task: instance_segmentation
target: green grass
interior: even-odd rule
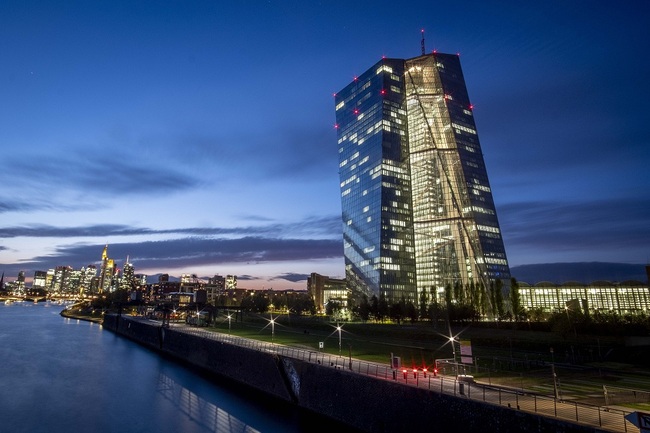
[[[480,381],[551,395],[553,391],[552,375],[549,363],[554,356],[561,395],[566,399],[590,401],[597,405],[603,394],[602,385],[625,386],[641,390],[650,390],[650,377],[636,374],[632,364],[594,362],[591,370],[577,370],[562,365],[566,358],[577,351],[586,353],[589,348],[593,357],[597,343],[603,351],[619,342],[611,338],[595,338],[583,336],[578,340],[565,340],[552,333],[510,329],[505,323],[498,329],[488,329],[477,327],[451,327],[451,335],[459,335],[459,339],[471,341],[473,355],[479,359],[478,368],[468,365],[466,373],[472,374]],[[404,367],[434,367],[436,359],[452,358],[453,354],[449,339],[449,329],[435,328],[430,324],[410,324],[342,323],[341,328],[341,355],[369,361],[388,364],[391,354],[400,357]],[[336,323],[328,322],[324,319],[281,316],[274,316],[275,326],[269,324],[270,316],[245,315],[242,321],[231,321],[230,332],[238,336],[319,351],[319,342],[323,342],[324,348],[320,351],[334,355],[339,355],[339,336]],[[219,317],[211,330],[228,333],[228,320]],[[454,369],[448,368],[445,374],[454,374]],[[460,346],[456,342],[457,358]],[[550,347],[554,347],[554,355],[550,354]]]

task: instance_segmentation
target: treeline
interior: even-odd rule
[[[486,319],[511,320],[514,316],[507,306],[503,291],[503,284],[502,280],[496,280],[487,287],[481,283],[476,284],[472,281],[468,284],[457,283],[453,285],[449,284],[445,287],[443,302],[439,302],[437,294],[433,287],[428,291],[422,292],[416,304],[413,300],[402,298],[399,302],[389,303],[383,293],[379,297],[375,295],[368,299],[365,295],[359,303],[351,308],[353,315],[364,321],[376,321],[381,322],[389,320],[399,323],[405,321],[413,322],[426,320],[435,323],[440,321],[459,322],[463,323],[480,321]]]

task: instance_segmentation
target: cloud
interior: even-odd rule
[[[165,194],[175,191],[187,190],[200,184],[199,180],[193,176],[192,172],[180,172],[168,165],[163,168],[154,164],[146,165],[138,162],[139,158],[131,158],[127,151],[99,158],[91,158],[83,151],[68,151],[64,154],[48,155],[40,159],[38,170],[33,170],[31,160],[17,159],[8,164],[6,169],[8,182],[12,183],[11,179],[16,179],[18,189],[31,188],[39,191],[46,196],[58,193],[63,190],[92,191],[94,196],[110,196],[147,195],[147,196]],[[15,210],[26,210],[18,207],[21,203],[14,203]],[[29,171],[29,176],[20,175]]]
[[[301,261],[342,257],[343,253],[342,240],[318,239],[281,239],[258,237],[247,237],[235,239],[223,239],[185,238],[129,243],[109,243],[109,254],[120,266],[128,256],[136,269],[188,269],[195,267],[236,263],[245,263],[251,265],[264,262]],[[35,257],[30,260],[12,264],[2,264],[10,273],[25,269],[45,270],[59,266],[71,266],[76,269],[99,262],[104,244],[73,244],[58,247],[53,255]]]
[[[180,234],[202,236],[216,236],[220,235],[237,236],[246,236],[255,235],[280,237],[287,236],[291,237],[312,236],[340,237],[340,217],[328,216],[324,217],[309,217],[302,221],[282,223],[273,223],[259,226],[225,227],[197,227],[177,228],[165,230],[158,230],[111,224],[71,227],[58,227],[41,224],[37,224],[0,228],[0,238],[29,237],[39,238],[48,237],[66,238],[83,237],[106,237],[115,236]]]
[[[285,280],[290,281],[295,283],[296,282],[305,281],[308,279],[309,275],[305,274],[289,273],[285,273],[274,277],[270,279],[270,281],[279,280]]]
[[[257,277],[256,277],[246,274],[242,275],[238,275],[237,278],[238,281],[256,281],[261,279]]]
[[[603,261],[618,255],[619,261],[636,263],[645,260],[648,252],[647,239],[650,239],[650,227],[647,223],[647,211],[650,207],[650,199],[617,199],[567,203],[548,201],[513,203],[501,206],[499,216],[504,239],[511,263],[521,263],[520,251],[539,256],[538,262],[544,262],[554,256],[556,261],[577,261],[583,261],[588,251],[591,257],[603,256]],[[621,239],[626,239],[625,245],[621,245]]]

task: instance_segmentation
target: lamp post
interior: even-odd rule
[[[227,316],[228,320],[229,330],[229,335],[231,331],[231,321],[232,315],[230,314]]]
[[[554,393],[554,397],[557,401],[558,397],[557,378],[555,370],[554,361],[554,350],[551,346],[550,351],[550,352],[552,356],[552,362],[551,367],[552,371],[553,383]]]
[[[456,377],[458,374],[458,367],[456,359],[455,342],[455,338],[454,336],[450,336],[449,338],[450,344],[451,342],[453,357],[454,362],[454,366]]]
[[[274,326],[275,322],[273,318],[271,318],[270,322],[272,329],[272,344],[274,341]]]
[[[341,354],[341,332],[342,328],[341,326],[337,324],[336,330],[338,331],[338,337],[339,353],[339,357]]]
[[[349,349],[349,369],[352,370],[352,366],[351,349],[351,343],[348,343]]]

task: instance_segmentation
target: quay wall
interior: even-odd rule
[[[359,374],[346,370],[277,355],[273,353],[241,347],[184,333],[152,323],[130,319],[126,316],[108,315],[104,318],[103,327],[151,349],[192,365],[218,377],[222,377],[283,401],[294,404],[305,410],[320,414],[339,421],[363,432],[393,433],[398,431],[421,432],[456,432],[587,433],[604,433],[605,431],[492,404],[471,400],[463,397],[444,394]]]

